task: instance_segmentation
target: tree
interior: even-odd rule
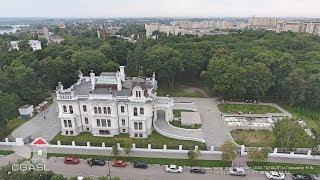
[[[221,145],[221,150],[222,152],[221,157],[222,155],[222,160],[226,162],[230,162],[235,159],[237,155],[235,150],[236,146],[236,144],[230,141],[226,141],[225,143]]]
[[[287,119],[278,120],[275,124],[274,127],[275,143],[276,147],[285,148],[289,149],[290,151],[303,146],[306,144],[312,145],[312,138],[309,137],[305,132],[301,126],[296,122],[298,120],[294,119],[287,118]]]
[[[196,166],[198,163],[198,161],[197,161],[199,157],[201,154],[199,150],[190,149],[187,154],[189,160],[190,166]]]
[[[146,69],[147,74],[151,74],[154,72],[156,72],[158,78],[163,81],[167,82],[170,86],[172,89],[174,85],[174,80],[182,71],[183,73],[183,64],[181,58],[181,54],[177,51],[165,45],[155,45],[148,49],[147,48],[146,63],[147,68]]]
[[[0,91],[0,128],[4,127],[7,123],[8,120],[18,116],[18,108],[20,107],[21,103],[20,99],[16,94],[12,93],[7,93]]]
[[[123,148],[125,154],[129,157],[129,156],[132,151],[132,146],[133,142],[131,138],[126,138],[124,142],[124,148],[123,146],[124,150]]]
[[[266,149],[253,148],[249,150],[248,155],[251,160],[255,162],[257,161],[260,162],[265,161],[267,158],[269,153],[268,152]]]
[[[117,157],[118,155],[119,157],[120,151],[117,144],[115,144],[112,148],[112,150],[111,154]]]
[[[14,66],[7,67],[4,71],[2,75],[0,75],[0,80],[2,81],[1,85],[4,90],[8,92],[12,92],[16,94],[26,103],[35,105],[43,101],[46,93],[43,82],[42,82],[32,68],[24,66],[25,65],[12,65]]]

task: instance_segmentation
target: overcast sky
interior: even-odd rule
[[[262,16],[301,17],[311,17],[320,18],[320,0],[0,0],[0,17],[161,17],[235,17]]]

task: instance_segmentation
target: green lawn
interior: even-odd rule
[[[274,144],[275,138],[272,131],[263,130],[259,131],[251,130],[234,130],[236,131],[231,131],[231,133],[235,141],[240,145],[244,145],[247,147],[274,147]]]
[[[168,95],[172,97],[194,97],[203,98],[208,97],[207,93],[203,90],[199,88],[194,88],[182,85],[177,85],[172,89],[171,89],[167,87],[160,87],[157,91],[157,95],[160,96],[166,96]]]
[[[156,158],[138,157],[134,157],[120,156],[116,158],[115,157],[105,156],[84,155],[80,154],[77,154],[75,155],[79,158],[86,159],[93,157],[109,160],[109,158],[114,159],[119,159],[124,160],[128,162],[145,162],[149,164],[158,164],[162,165],[175,164],[183,166],[189,166],[190,162],[188,159],[180,159],[160,158]],[[203,167],[230,167],[231,164],[229,163],[224,162],[220,160],[198,160],[198,166]],[[64,154],[48,153],[48,158],[51,157],[64,157],[69,154]]]
[[[201,125],[197,125],[191,126],[181,125],[181,121],[175,120],[168,123],[170,123],[170,124],[176,127],[188,129],[197,129],[201,128]]]
[[[223,103],[218,105],[219,110],[224,113],[235,114],[239,114],[237,113],[241,112],[244,114],[249,114],[250,111],[253,114],[257,114],[276,113],[280,113],[281,111],[274,107],[266,105],[248,104],[227,104]]]
[[[308,110],[304,108],[296,107],[285,105],[283,105],[284,108],[291,113],[295,117],[303,119],[307,124],[308,126],[309,127],[315,130],[320,134],[320,112]]]
[[[271,170],[288,172],[293,173],[301,173],[316,174],[320,173],[320,166],[314,165],[298,164],[280,163],[262,162],[247,162],[246,164],[254,170],[259,171],[271,171]]]
[[[12,131],[16,128],[22,124],[26,122],[26,120],[23,120],[19,118],[14,118],[16,119],[9,120],[5,128],[2,128],[0,131],[0,140],[2,140],[11,134]]]
[[[4,155],[5,156],[10,155],[14,153],[13,151],[5,150],[0,150],[0,155]]]
[[[196,144],[201,150],[205,150],[206,148],[205,144],[203,143],[192,141],[174,139],[166,137],[160,134],[155,131],[153,131],[153,133],[147,138],[142,139],[136,138],[131,138],[126,134],[116,135],[118,136],[112,137],[95,137],[90,133],[81,133],[80,135],[76,136],[64,136],[60,134],[57,135],[51,142],[51,144],[56,144],[59,139],[63,145],[71,145],[71,141],[75,141],[77,146],[78,145],[85,146],[87,142],[90,142],[92,146],[101,146],[101,142],[105,142],[106,146],[110,147],[116,144],[117,143],[123,144],[126,140],[131,139],[133,143],[135,143],[137,148],[147,148],[148,144],[152,144],[152,148],[156,148],[159,149],[163,148],[163,145],[166,144],[168,149],[178,149],[179,145],[182,145],[184,150],[185,149],[193,148]]]

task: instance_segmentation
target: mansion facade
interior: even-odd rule
[[[85,77],[80,71],[78,81],[68,89],[64,89],[63,85],[59,83],[56,90],[57,101],[59,113],[58,116],[61,122],[61,131],[62,135],[77,135],[83,132],[90,132],[95,136],[105,136],[109,137],[123,133],[127,133],[131,137],[142,138],[146,138],[152,133],[154,121],[158,118],[158,110],[164,111],[164,120],[173,119],[172,106],[173,108],[173,100],[168,97],[157,97],[156,93],[157,87],[157,81],[154,73],[151,78],[143,77],[126,77],[125,73],[124,66],[120,66],[120,71],[116,72],[104,72],[97,76],[91,70],[90,77]]]

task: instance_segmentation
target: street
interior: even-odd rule
[[[192,180],[196,179],[207,180],[234,180],[238,179],[253,180],[266,180],[264,174],[251,172],[245,177],[237,177],[231,176],[226,172],[220,169],[212,170],[207,170],[205,174],[193,174],[189,172],[187,168],[184,168],[184,172],[176,174],[174,173],[168,173],[164,171],[164,167],[159,165],[152,165],[147,168],[149,169],[139,169],[133,168],[130,163],[126,168],[119,168],[111,166],[111,177],[119,177],[123,180],[129,179],[132,180],[142,180],[146,179],[151,180]],[[91,167],[86,164],[85,160],[81,160],[80,164],[74,165],[67,165],[63,163],[63,158],[50,158],[46,163],[46,169],[51,170],[55,172],[60,173],[68,177],[81,176],[89,176],[93,177],[106,176],[108,173],[108,166],[95,166]]]

